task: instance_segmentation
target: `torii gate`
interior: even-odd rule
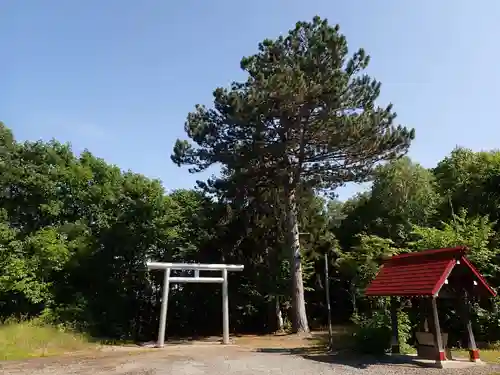
[[[159,327],[158,339],[157,346],[161,348],[164,346],[166,324],[169,288],[171,283],[222,283],[222,299],[223,321],[223,344],[229,344],[229,309],[228,286],[228,271],[243,271],[244,265],[214,264],[168,263],[160,262],[147,262],[147,266],[148,270],[164,270],[164,277]],[[194,270],[194,277],[170,277],[170,270]],[[200,277],[200,271],[222,271],[222,277]]]

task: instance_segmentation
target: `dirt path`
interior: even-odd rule
[[[276,348],[267,352],[256,352],[253,348],[242,346],[221,347],[220,345],[181,345],[160,349],[141,349],[130,351],[103,352],[59,358],[47,358],[16,362],[5,362],[0,364],[0,374],[21,375],[135,375],[251,375],[259,374],[274,375],[299,375],[322,374],[353,375],[359,374],[386,375],[396,374],[400,375],[453,374],[465,375],[472,374],[491,374],[495,369],[487,366],[457,370],[443,370],[423,368],[407,364],[367,363],[361,359],[341,360],[331,356],[295,354]]]

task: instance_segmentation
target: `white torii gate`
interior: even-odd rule
[[[229,344],[229,311],[228,288],[228,271],[243,271],[244,265],[213,264],[169,263],[159,262],[147,262],[147,266],[148,270],[164,270],[164,278],[160,318],[157,347],[163,347],[164,345],[166,324],[169,288],[171,283],[222,283],[222,299],[223,321],[223,344]],[[194,277],[170,277],[170,270],[194,270],[195,274]],[[199,277],[199,271],[222,271],[222,277]]]

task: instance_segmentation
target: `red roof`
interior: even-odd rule
[[[456,247],[401,254],[390,258],[384,261],[382,266],[375,278],[368,287],[364,293],[368,296],[432,296],[437,295],[454,268],[459,262],[471,271],[477,284],[485,292],[489,295],[495,296],[496,292],[489,286],[484,278],[465,256],[468,249],[465,247]]]

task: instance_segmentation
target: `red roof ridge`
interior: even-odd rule
[[[424,257],[431,257],[441,255],[449,255],[450,259],[457,257],[456,256],[460,257],[464,255],[469,249],[465,246],[457,246],[459,247],[446,248],[434,249],[418,251],[414,251],[409,253],[404,253],[390,257],[383,261],[392,261],[402,259]]]

